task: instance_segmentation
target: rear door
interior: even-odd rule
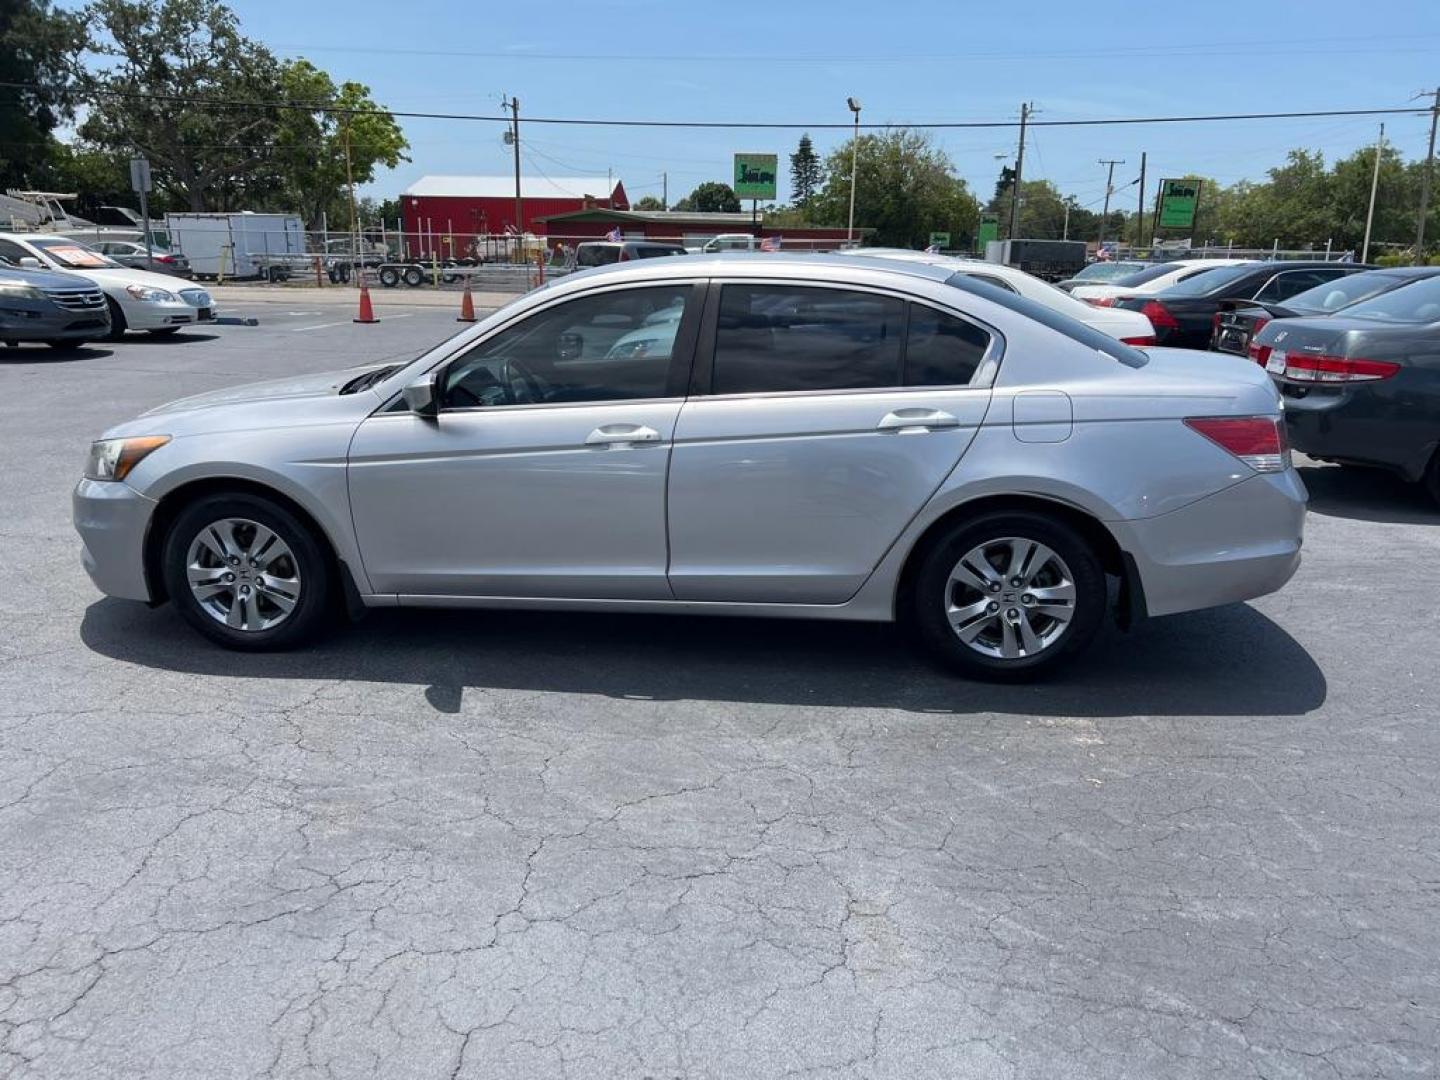
[[[677,422],[668,489],[671,587],[677,599],[840,604],[854,595],[908,522],[922,508],[968,447],[990,404],[990,382],[1004,344],[997,332],[949,310],[882,291],[774,282],[713,282],[697,348],[695,384]]]

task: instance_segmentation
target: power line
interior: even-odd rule
[[[340,107],[328,102],[259,101],[253,100],[196,98],[191,96],[107,90],[94,90],[79,97],[101,97],[181,105],[187,108],[234,108],[289,109],[334,114],[387,116],[397,118],[499,123],[511,124],[510,116],[458,113],[434,113],[379,108],[353,109]],[[1029,127],[1081,127],[1343,117],[1361,117],[1395,115],[1429,115],[1429,110],[1412,107],[1318,110],[1165,116],[1027,120]],[[527,124],[605,127],[758,130],[852,130],[853,123],[825,122],[721,121],[581,118],[573,117],[526,117]],[[1009,129],[1021,127],[1017,119],[969,121],[889,122],[861,124],[863,130],[884,130],[902,126],[926,129]],[[36,83],[0,81],[0,89],[39,89]]]

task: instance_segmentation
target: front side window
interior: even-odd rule
[[[538,313],[484,341],[449,365],[442,385],[442,404],[446,409],[659,398],[672,395],[671,362],[679,329],[694,288],[688,284],[611,291],[580,297]]]
[[[1255,300],[1277,302],[1289,298],[1342,275],[1344,270],[1337,268],[1328,270],[1316,269],[1282,272],[1268,282],[1264,286],[1255,296]]]
[[[713,393],[720,394],[842,390],[899,386],[905,305],[897,299],[859,291],[786,285],[725,285],[722,290],[713,366]]]

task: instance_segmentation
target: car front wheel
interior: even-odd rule
[[[1093,640],[1103,620],[1107,593],[1105,573],[1098,557],[1084,537],[1064,522],[1036,512],[994,513],[956,524],[923,555],[906,602],[910,625],[927,651],[942,663],[970,677],[1017,681],[1043,673],[1071,658]]]
[[[238,493],[204,497],[181,512],[169,531],[163,553],[163,567],[167,591],[183,618],[208,638],[229,648],[247,651],[284,649],[316,636],[330,619],[333,572],[319,539],[287,509],[263,497]]]

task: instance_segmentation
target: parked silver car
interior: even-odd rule
[[[73,503],[87,570],[104,593],[153,603],[169,599],[201,633],[234,649],[280,648],[312,637],[342,605],[612,610],[903,621],[934,654],[966,673],[1005,677],[1034,673],[1072,655],[1095,635],[1107,608],[1107,577],[1119,578],[1123,616],[1161,615],[1251,598],[1283,586],[1298,565],[1306,492],[1288,462],[1278,393],[1259,366],[1219,354],[1134,349],[1021,297],[924,265],[768,253],[647,260],[568,277],[527,295],[410,363],[284,380],[186,398],[111,429],[94,446]]]

